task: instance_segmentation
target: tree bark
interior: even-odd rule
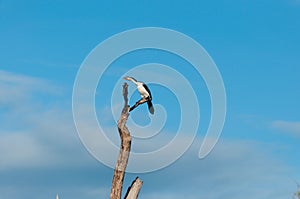
[[[117,162],[115,167],[110,196],[110,199],[121,199],[122,190],[124,177],[126,168],[128,161],[130,153],[131,145],[131,138],[130,133],[126,125],[127,120],[129,116],[129,111],[130,107],[128,105],[128,84],[124,82],[123,88],[124,106],[120,116],[120,119],[118,121],[118,129],[121,140],[121,143]],[[134,184],[137,180],[138,178],[132,183]],[[134,199],[133,197],[129,199]],[[138,193],[140,189],[141,188],[139,188]],[[129,190],[127,191],[130,191],[130,187]],[[137,194],[136,197],[137,199]]]

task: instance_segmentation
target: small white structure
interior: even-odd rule
[[[58,194],[56,195],[56,199],[59,199]]]

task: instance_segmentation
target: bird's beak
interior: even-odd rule
[[[125,80],[128,80],[128,76],[122,78]]]

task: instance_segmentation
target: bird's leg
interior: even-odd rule
[[[136,108],[138,106],[148,101],[148,98],[143,98],[141,99],[135,103],[135,105],[130,108],[129,112]]]

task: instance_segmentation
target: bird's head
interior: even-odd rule
[[[126,76],[122,79],[130,81],[132,79],[128,76]]]
[[[123,79],[130,81],[131,81],[136,84],[138,82],[135,78],[127,76],[126,75]]]

